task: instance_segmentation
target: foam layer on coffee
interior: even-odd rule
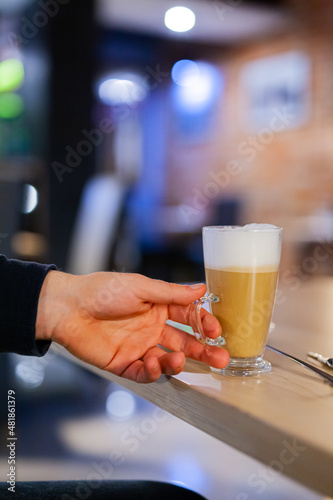
[[[235,268],[265,268],[269,267],[276,268],[279,266],[281,249],[281,235],[279,229],[275,226],[268,224],[249,224],[245,226],[229,226],[203,227],[203,242],[205,267],[218,269]]]

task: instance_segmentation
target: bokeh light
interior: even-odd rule
[[[175,63],[172,69],[171,74],[172,79],[175,84],[185,87],[189,87],[193,85],[197,82],[200,77],[200,69],[197,63],[193,61],[185,59],[186,60],[181,60]]]
[[[16,94],[12,93],[4,93],[0,95],[0,119],[14,119],[18,117],[23,113],[24,109],[24,105],[22,97]]]
[[[179,32],[185,32],[191,30],[195,26],[196,18],[194,12],[190,9],[186,7],[180,6],[175,7],[171,8],[165,13],[164,22],[166,27],[172,31]]]
[[[44,382],[45,376],[45,368],[41,363],[37,363],[35,359],[24,359],[17,364],[15,368],[15,375],[18,382],[28,389],[35,389],[40,386]]]
[[[222,87],[222,80],[221,75],[217,69],[212,65],[208,63],[200,61],[180,60],[173,66],[171,75],[174,82],[173,93],[174,100],[177,108],[190,112],[200,112],[209,108],[214,102],[216,98],[221,91]]]
[[[135,400],[132,394],[124,390],[119,389],[113,392],[107,397],[106,404],[106,410],[108,415],[113,419],[119,421],[126,420],[130,418],[134,414],[136,405]]]
[[[32,212],[36,207],[38,203],[38,193],[35,187],[29,184],[24,185],[23,204],[23,213],[27,214]]]
[[[0,92],[5,92],[17,90],[22,84],[24,80],[24,68],[23,64],[20,60],[16,59],[6,59],[0,63]]]
[[[142,82],[139,81],[139,77],[133,76],[116,77],[116,76],[107,78],[100,82],[98,88],[98,95],[102,102],[108,105],[133,105],[143,100],[146,96],[147,92]]]

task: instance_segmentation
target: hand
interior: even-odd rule
[[[179,373],[183,369],[185,362],[185,356],[201,361],[217,368],[224,368],[230,360],[227,351],[218,347],[202,345],[194,336],[165,323],[168,319],[188,325],[191,304],[205,294],[206,288],[204,284],[193,286],[179,285],[151,279],[137,274],[111,273],[104,272],[77,276],[50,270],[45,280],[41,291],[38,308],[36,326],[36,339],[51,340],[63,345],[68,351],[80,359],[107,371],[134,381],[146,383],[157,380],[162,373],[170,375]],[[221,334],[221,327],[216,319],[202,308],[202,323],[206,335],[214,339]],[[162,347],[166,348],[172,352],[166,352]]]

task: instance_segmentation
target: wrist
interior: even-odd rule
[[[35,336],[36,340],[45,340],[50,341],[54,340],[54,334],[64,314],[64,307],[67,301],[66,297],[68,293],[70,277],[73,276],[59,271],[51,270],[46,276],[41,289],[38,302],[35,330]]]

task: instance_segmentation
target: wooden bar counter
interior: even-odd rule
[[[233,378],[214,374],[210,369],[201,363],[188,360],[185,369],[181,374],[171,377],[163,376],[153,384],[141,385],[125,380],[82,363],[86,368],[123,386],[183,420],[293,479],[323,495],[333,496],[333,388],[317,375],[279,354],[266,349],[265,358],[273,364],[271,373],[258,377]],[[294,281],[293,286],[280,289],[274,315],[275,329],[270,333],[269,344],[311,363],[333,375],[333,371],[306,356],[309,350],[333,357],[333,277],[310,277],[298,283]]]

